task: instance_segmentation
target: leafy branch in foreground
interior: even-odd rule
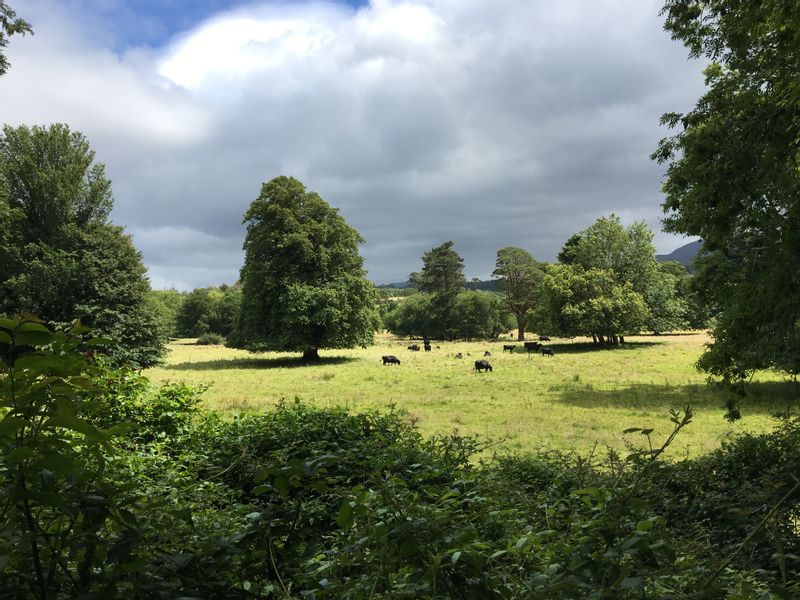
[[[0,319],[0,476],[0,571],[13,582],[19,594],[43,599],[65,594],[79,595],[89,588],[94,569],[104,556],[99,552],[97,534],[111,518],[125,524],[125,514],[115,506],[116,489],[105,478],[106,461],[112,450],[109,442],[118,431],[98,429],[81,416],[81,405],[90,402],[95,391],[91,378],[96,369],[87,350],[105,342],[99,339],[82,340],[88,329],[77,323],[67,333],[54,333],[35,319]]]

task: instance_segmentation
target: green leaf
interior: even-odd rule
[[[11,342],[11,337],[9,334],[4,331],[0,330],[0,343],[5,343],[7,344]]]
[[[452,554],[451,558],[451,562],[454,566],[457,563],[460,558],[462,554],[462,552],[461,551],[457,551]]]
[[[36,330],[30,331],[25,331],[18,333],[15,337],[15,341],[18,346],[43,346],[51,343],[55,338],[54,334],[51,333],[45,329],[45,331],[40,331]]]
[[[53,360],[52,356],[45,354],[34,353],[23,356],[15,361],[13,367],[18,370],[33,369],[45,370],[53,366],[58,363]]]
[[[15,330],[19,322],[9,319],[0,317],[0,328],[2,328],[11,331]]]
[[[11,450],[6,456],[6,460],[10,463],[17,462],[21,462],[28,459],[33,458],[36,454],[34,449],[28,446],[24,446]]]
[[[279,495],[283,496],[287,496],[289,491],[289,483],[287,478],[281,475],[275,477],[274,486]]]
[[[13,436],[18,431],[27,425],[28,422],[22,418],[10,415],[6,415],[0,422],[0,436]]]
[[[336,521],[339,526],[344,529],[348,529],[352,527],[354,523],[354,511],[349,501],[342,502],[342,504],[336,518]]]
[[[650,531],[653,527],[653,521],[649,520],[641,520],[636,525],[636,530],[641,532]]]
[[[47,333],[52,335],[49,329],[45,326],[38,322],[26,321],[21,323],[17,329],[18,332],[42,332]]]

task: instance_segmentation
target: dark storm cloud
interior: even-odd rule
[[[263,182],[280,174],[294,175],[336,207],[367,241],[361,250],[374,281],[398,281],[420,267],[420,255],[450,238],[465,259],[467,275],[488,277],[499,247],[523,246],[541,260],[552,260],[567,237],[613,211],[626,221],[643,220],[658,230],[661,169],[647,158],[664,134],[657,122],[662,112],[689,109],[703,89],[699,65],[686,62],[686,52],[661,31],[658,2],[640,0],[548,3],[505,0],[489,4],[475,0],[376,0],[358,11],[338,4],[256,4],[217,16],[158,49],[130,47],[116,54],[95,43],[82,23],[49,0],[37,0],[28,7],[37,35],[12,45],[14,69],[0,81],[2,119],[13,124],[63,121],[86,133],[114,181],[116,204],[112,218],[132,231],[156,286],[194,287],[235,281],[241,264],[242,216]],[[657,232],[658,250],[669,251],[682,241]]]

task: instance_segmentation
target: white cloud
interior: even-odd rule
[[[686,63],[686,52],[660,31],[657,0],[530,2],[526,0],[376,0],[359,10],[326,3],[252,5],[214,17],[175,37],[164,49],[131,48],[120,57],[105,48],[105,36],[96,43],[78,16],[62,13],[54,0],[33,0],[29,8],[36,35],[9,45],[13,68],[0,82],[1,119],[13,124],[64,121],[87,134],[113,179],[117,199],[114,220],[130,228],[150,267],[153,282],[197,286],[231,281],[241,264],[242,216],[262,182],[282,173],[296,176],[338,208],[368,241],[363,250],[372,276],[379,281],[398,279],[419,268],[419,255],[449,238],[465,257],[468,275],[488,276],[498,247],[521,245],[543,259],[552,259],[567,236],[612,212],[658,225],[660,168],[647,158],[664,132],[656,124],[662,111],[688,109],[702,90],[699,65]],[[669,251],[681,241],[658,232],[659,249]]]

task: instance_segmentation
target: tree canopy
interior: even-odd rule
[[[663,8],[668,32],[686,45],[693,57],[705,56],[713,61],[705,71],[707,91],[689,113],[666,113],[661,121],[678,132],[662,141],[652,158],[668,165],[664,186],[667,230],[702,237],[707,255],[698,260],[697,289],[718,312],[713,341],[699,366],[726,379],[744,377],[754,369],[777,368],[796,375],[800,370],[800,271],[796,267],[800,262],[800,95],[797,73],[800,68],[800,5],[795,2],[746,3],[721,0],[700,3],[695,0],[669,0]]]
[[[4,127],[0,145],[0,298],[0,314],[32,313],[54,324],[65,324],[82,317],[91,323],[98,334],[113,338],[116,342],[107,352],[116,362],[139,368],[156,364],[164,352],[165,335],[148,302],[149,284],[141,257],[122,228],[110,224],[107,219],[113,203],[111,183],[104,175],[103,164],[94,164],[94,156],[85,137],[60,123],[47,127]]]
[[[637,222],[625,227],[617,215],[607,217],[602,217],[585,230],[570,238],[559,256],[564,258],[570,264],[580,265],[586,269],[596,269],[610,271],[620,286],[629,282],[633,290],[641,295],[647,308],[647,319],[643,325],[646,329],[659,333],[685,327],[686,303],[677,295],[675,278],[667,271],[660,269],[656,260],[652,232],[644,222]]]
[[[648,314],[647,308],[641,295],[635,291],[630,283],[619,283],[613,271],[608,269],[586,268],[578,264],[562,264],[557,263],[548,266],[541,288],[540,303],[532,314],[531,323],[537,330],[568,337],[581,336],[591,336],[596,344],[619,343],[625,335],[640,330]]]
[[[422,257],[423,267],[419,273],[412,273],[409,279],[423,293],[431,294],[430,305],[431,317],[438,325],[437,329],[443,336],[447,338],[447,331],[452,330],[458,326],[455,322],[455,302],[460,292],[464,290],[466,282],[463,272],[463,258],[453,249],[454,241],[448,241],[424,253]]]
[[[518,340],[523,342],[525,333],[525,321],[527,313],[535,306],[539,287],[544,276],[541,268],[530,253],[518,247],[506,247],[497,251],[496,267],[492,275],[499,280],[499,289],[503,293],[507,307],[515,317],[517,322]]]
[[[318,358],[318,349],[347,348],[372,342],[374,332],[380,325],[377,309],[377,295],[371,282],[367,280],[358,248],[363,239],[345,220],[316,193],[307,191],[301,182],[291,177],[280,176],[262,185],[261,192],[243,217],[248,229],[244,243],[245,259],[241,272],[242,303],[236,331],[229,338],[230,345],[256,350],[298,351],[308,360]]]
[[[28,33],[33,33],[29,24],[25,21],[17,16],[15,12],[4,1],[0,1],[0,76],[4,75],[10,66],[3,50],[8,44],[8,39],[13,35],[24,35]]]

